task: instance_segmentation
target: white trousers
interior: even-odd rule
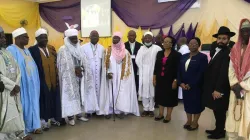
[[[155,106],[154,98],[152,97],[148,98],[142,98],[142,102],[144,111],[154,111],[154,104]]]
[[[228,132],[228,134],[229,140],[247,140],[247,138],[244,138],[240,139],[240,136],[239,138],[238,133],[230,132]]]

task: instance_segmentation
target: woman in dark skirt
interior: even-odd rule
[[[164,50],[158,52],[155,65],[154,76],[153,82],[155,86],[155,100],[156,102],[159,106],[159,116],[155,117],[155,121],[159,121],[163,119],[163,122],[166,123],[170,122],[173,108],[174,107],[178,105],[178,98],[177,79],[177,75],[178,67],[181,55],[181,54],[174,50],[173,47],[174,47],[176,42],[174,38],[169,36],[164,39],[163,46]],[[164,107],[167,107],[167,115],[164,120],[164,118]]]
[[[200,39],[198,38],[193,38],[189,43],[189,45],[190,53],[186,54],[181,57],[178,76],[178,83],[181,87],[183,91],[183,96],[184,108],[187,115],[187,122],[184,126],[184,128],[190,131],[197,130],[199,126],[198,123],[199,118],[201,113],[204,109],[204,106],[202,106],[201,97],[202,99],[202,95],[203,78],[204,72],[208,64],[208,60],[206,55],[202,53],[199,52],[199,48],[201,44]],[[191,119],[194,118],[193,120]]]

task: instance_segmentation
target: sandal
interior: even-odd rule
[[[43,133],[42,129],[37,129],[32,133],[35,134],[42,134]]]
[[[29,135],[27,135],[21,138],[23,140],[32,140],[32,137]]]

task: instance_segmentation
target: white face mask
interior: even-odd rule
[[[144,42],[144,44],[146,47],[150,47],[152,44],[152,42],[148,43]]]

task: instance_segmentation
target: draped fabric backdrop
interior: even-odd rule
[[[156,29],[164,27],[170,26],[176,22],[197,0],[179,0],[174,2],[158,3],[157,0],[129,0],[131,1],[125,0],[112,0],[112,8],[119,17],[124,21],[127,26],[135,28],[138,28],[139,26],[143,29]]]
[[[181,16],[197,1],[195,0],[179,0],[176,2],[158,3],[157,0],[133,0],[129,1],[125,0],[112,0],[112,5],[111,3],[112,8],[115,12],[124,22],[124,23],[130,27],[136,28],[140,27],[143,29],[155,29],[169,26],[175,23],[179,18]],[[80,22],[81,22],[79,17],[81,13],[80,0],[63,0],[65,1],[40,4],[39,8],[41,17],[51,26],[57,30],[57,31],[61,32],[65,31],[66,27],[64,23],[67,19],[69,23],[73,24],[77,24],[81,25]]]
[[[51,26],[55,29],[60,32],[64,32],[67,28],[65,24],[65,22],[67,22],[71,25],[74,24],[78,24],[80,30],[81,14],[80,0],[65,0],[63,1],[40,4],[39,8],[40,14],[44,21],[45,21]]]

